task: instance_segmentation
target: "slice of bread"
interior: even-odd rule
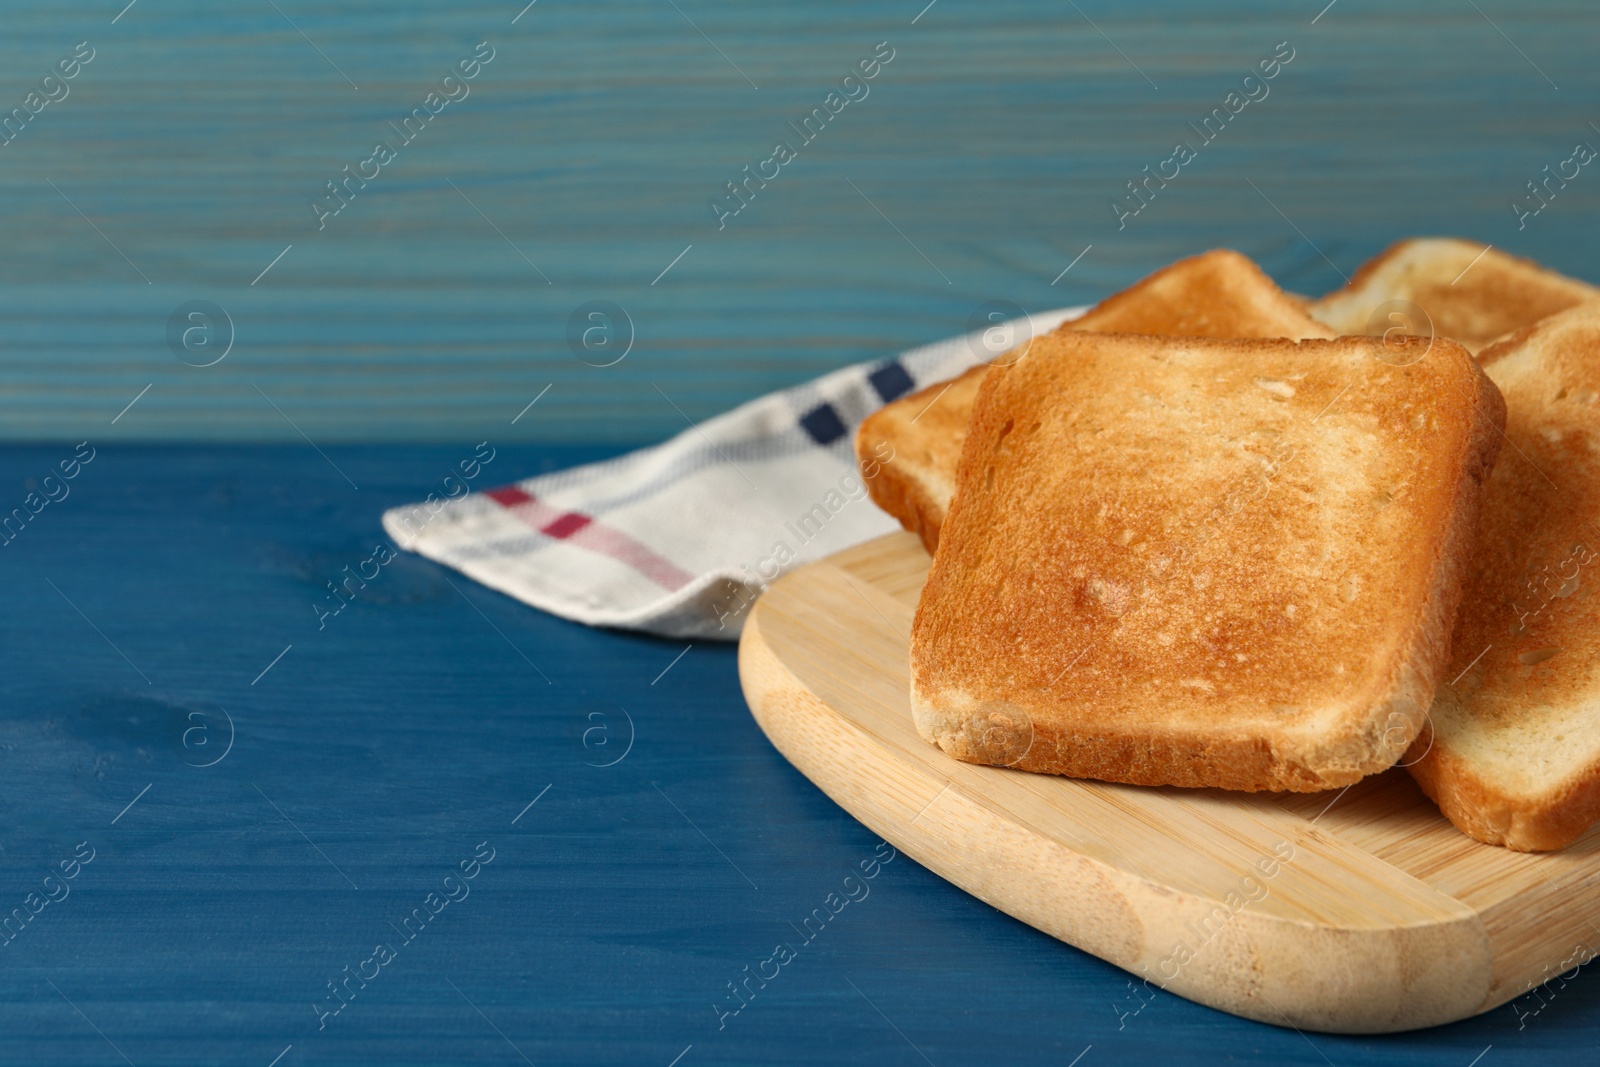
[[[1481,492],[1500,441],[1505,407],[1467,351],[1447,340],[1343,338],[1330,341],[1181,339],[1061,332],[1037,340],[1018,363],[989,371],[976,402],[953,501],[912,626],[911,701],[919,734],[959,760],[1129,783],[1307,791],[1342,786],[1395,763],[1420,730],[1445,661]]]
[[[873,501],[921,539],[930,556],[935,551],[950,500],[954,495],[957,464],[966,437],[969,417],[989,365],[979,363],[954,379],[933,385],[886,404],[864,420],[856,432],[855,447],[862,474],[875,469],[876,475],[862,478]],[[872,467],[873,457],[889,456]]]
[[[1066,330],[1181,336],[1264,338],[1332,338],[1336,333],[1308,316],[1300,302],[1280,290],[1250,259],[1232,250],[1220,249],[1178,261],[1108,299],[1059,329]],[[876,474],[865,480],[873,500],[921,539],[930,554],[934,552],[955,485],[956,469],[972,407],[988,365],[983,363],[953,380],[935,384],[884,406],[862,422],[856,438],[856,449],[865,470],[869,463]],[[1011,354],[995,362],[1009,362]]]
[[[1486,488],[1477,550],[1468,573],[1466,598],[1455,631],[1451,661],[1425,729],[1412,751],[1409,772],[1454,824],[1477,840],[1525,851],[1555,849],[1571,843],[1600,817],[1600,557],[1600,336],[1600,304],[1590,303],[1553,316],[1484,351],[1479,360],[1506,397],[1506,446]]]
[[[1502,336],[1584,301],[1600,297],[1600,289],[1479,243],[1447,238],[1418,238],[1400,241],[1361,267],[1346,287],[1329,294],[1309,306],[1311,315],[1345,335],[1381,334],[1396,328],[1408,333],[1449,337],[1475,353]]]

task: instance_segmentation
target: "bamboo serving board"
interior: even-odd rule
[[[774,584],[757,602],[744,630],[738,655],[743,689],[755,718],[776,747],[807,777],[869,827],[934,872],[1007,913],[1181,996],[1252,1019],[1304,1029],[1361,1033],[1406,1030],[1458,1020],[1499,1006],[1594,954],[1600,942],[1600,827],[1560,853],[1529,855],[1478,843],[1455,830],[1400,769],[1370,778],[1341,793],[1263,794],[1127,786],[962,764],[916,735],[907,698],[910,621],[931,560],[914,537],[897,532],[799,569]]]

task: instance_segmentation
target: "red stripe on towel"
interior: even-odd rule
[[[561,540],[622,562],[669,591],[677,591],[695,578],[629,535],[597,521],[592,517],[579,512],[565,511],[542,502],[517,486],[507,486],[486,491],[484,495],[496,501],[532,528],[556,540]]]

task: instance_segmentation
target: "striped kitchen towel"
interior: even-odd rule
[[[1082,309],[1063,309],[1009,322],[913,350],[885,362],[856,365],[751,402],[690,428],[666,442],[610,460],[528,479],[491,490],[391,509],[382,520],[394,542],[536,608],[585,624],[633,629],[666,636],[736,640],[751,602],[778,574],[898,527],[868,499],[853,453],[854,429],[865,416],[883,404],[997,355],[996,338],[1018,341],[1047,332]]]

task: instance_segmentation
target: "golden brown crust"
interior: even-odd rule
[[[1251,259],[1231,249],[1216,249],[1175,262],[1100,302],[1082,316],[1062,324],[1058,331],[1070,330],[1180,337],[1241,338],[1333,338],[1336,332],[1310,316],[1296,300],[1285,293]]]
[[[1410,712],[1410,733],[1413,738],[1427,727],[1427,717],[1438,684],[1450,660],[1455,622],[1459,616],[1477,539],[1486,488],[1501,451],[1507,414],[1504,397],[1479,366],[1470,360],[1474,371],[1475,407],[1485,415],[1472,423],[1471,434],[1459,473],[1457,496],[1449,509],[1444,538],[1433,568],[1433,582],[1412,650],[1389,685],[1398,697],[1391,703]]]
[[[899,466],[890,463],[882,466],[876,478],[866,482],[870,498],[878,507],[899,520],[904,528],[918,537],[930,556],[936,548],[943,516],[941,512],[921,506],[926,495]],[[864,422],[857,435],[858,458],[863,445],[871,447],[883,438],[869,436],[869,426]]]
[[[919,732],[959,759],[1132,783],[1307,791],[1342,786],[1390,765],[1418,733],[1445,660],[1481,486],[1494,460],[1504,413],[1498,393],[1462,348],[1449,342],[1307,341],[1217,341],[1061,333],[1037,344],[1018,365],[990,370],[976,403],[950,514],[915,618],[912,639],[912,702]]]
[[[1600,818],[1600,725],[1591,712],[1600,689],[1600,598],[1591,597],[1600,540],[1593,516],[1600,512],[1600,303],[1590,303],[1553,316],[1486,350],[1481,361],[1506,394],[1508,446],[1486,487],[1480,531],[1466,578],[1466,605],[1456,624],[1449,686],[1441,690],[1430,712],[1430,727],[1408,757],[1410,773],[1452,822],[1476,839],[1528,852],[1565,847]]]
[[[1600,297],[1600,289],[1545,268],[1536,262],[1479,243],[1447,238],[1413,238],[1397,242],[1359,268],[1346,285],[1314,302],[1308,309],[1313,316],[1346,335],[1379,334],[1414,317],[1399,302],[1408,302],[1424,313],[1413,330],[1453,339],[1475,353],[1510,333],[1584,301]],[[1379,309],[1393,302],[1399,320]]]
[[[1480,366],[1488,367],[1495,362],[1522,349],[1527,341],[1538,331],[1545,321],[1541,319],[1532,322],[1500,338],[1475,354]]]
[[[871,499],[921,540],[931,556],[936,547],[949,498],[953,495],[956,463],[966,435],[968,413],[988,366],[979,364],[951,381],[939,382],[883,406],[863,420],[855,439],[856,453]]]
[[[1306,314],[1304,300],[1282,292],[1254,262],[1233,250],[1217,249],[1170,264],[1058,328],[1068,330],[1173,336],[1331,338],[1335,333]],[[894,458],[876,463],[877,475],[867,481],[873,501],[918,536],[932,555],[954,490],[956,470],[972,406],[986,365],[981,365],[948,382],[936,383],[884,406],[864,420],[856,436],[856,451],[864,471],[887,451]]]

